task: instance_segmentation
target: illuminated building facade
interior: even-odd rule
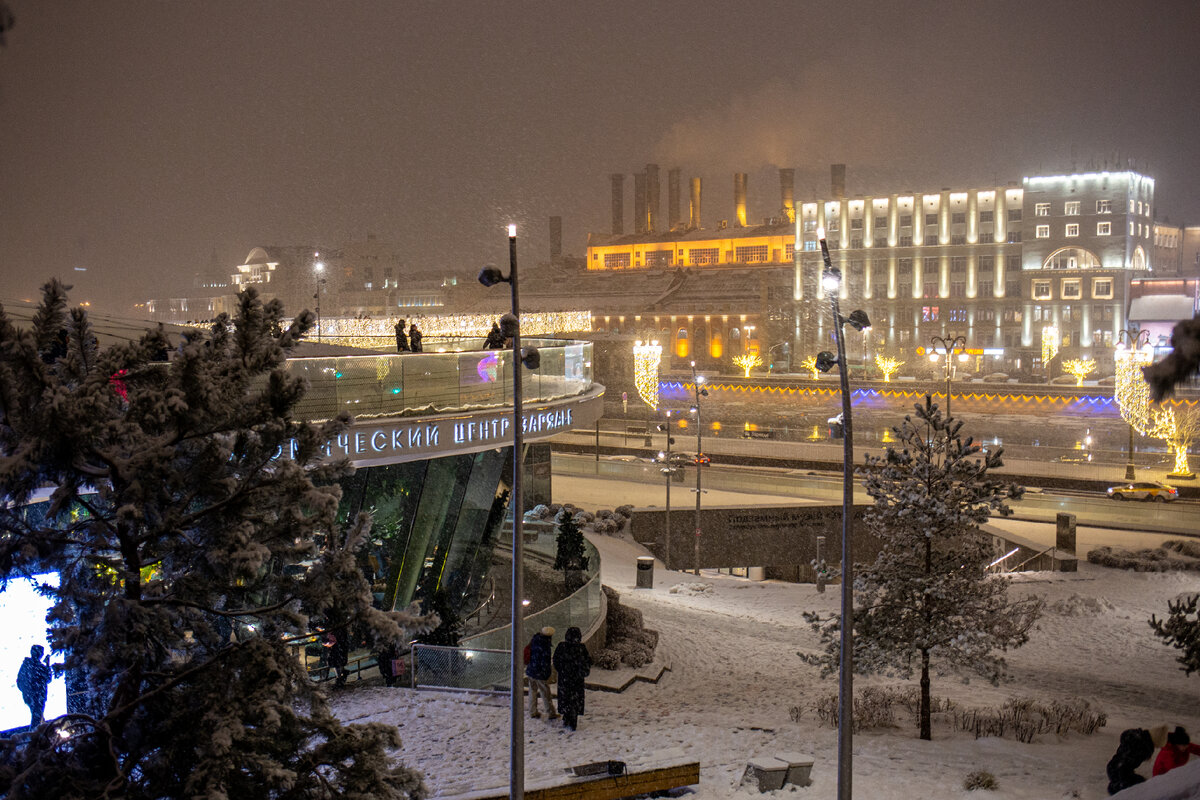
[[[632,235],[594,234],[588,238],[587,269],[592,272],[686,271],[688,275],[738,273],[750,281],[755,300],[747,306],[730,301],[737,293],[717,294],[707,306],[671,316],[664,326],[671,332],[667,351],[675,356],[729,360],[727,342],[749,322],[762,333],[754,347],[764,353],[785,344],[798,353],[826,349],[832,332],[825,303],[818,302],[821,261],[817,230],[825,230],[834,263],[843,273],[842,303],[867,311],[875,326],[850,346],[852,360],[863,363],[878,350],[910,357],[934,335],[965,335],[969,348],[990,351],[985,371],[1039,372],[1043,328],[1057,328],[1062,357],[1091,356],[1103,359],[1127,322],[1131,280],[1153,274],[1156,250],[1153,179],[1129,170],[1028,177],[1018,184],[957,190],[846,197],[844,167],[834,166],[831,197],[791,201],[791,170],[782,171],[780,214],[755,227],[744,225],[744,176],[735,183],[734,226],[721,221],[715,230],[699,228],[697,213],[686,227],[674,224],[665,233],[646,228]],[[594,322],[601,329],[612,322],[602,317]]]

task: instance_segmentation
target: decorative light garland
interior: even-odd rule
[[[1118,348],[1114,355],[1115,372],[1114,387],[1114,396],[1119,406],[1122,418],[1141,435],[1149,435],[1154,425],[1150,411],[1151,402],[1149,386],[1142,373],[1141,368],[1151,363],[1152,353],[1147,351]]]
[[[744,371],[744,377],[749,378],[751,369],[763,365],[762,359],[755,353],[747,353],[733,358],[732,362],[737,366]]]
[[[819,372],[816,366],[817,360],[815,355],[809,355],[798,364],[805,370],[811,372],[812,380],[817,380],[819,377]]]
[[[1096,362],[1090,358],[1082,358],[1080,359],[1071,359],[1064,362],[1063,367],[1064,371],[1076,377],[1077,382],[1075,386],[1082,386],[1085,377],[1096,370]]]
[[[1174,454],[1175,460],[1174,471],[1170,474],[1181,477],[1191,476],[1188,455],[1188,449],[1194,436],[1194,432],[1190,426],[1181,426],[1172,407],[1161,409],[1153,409],[1153,426],[1149,434],[1156,438],[1163,439],[1167,444],[1168,449]]]
[[[323,317],[321,321],[321,335],[340,344],[371,348],[387,347],[394,338],[394,329],[400,319],[416,323],[424,336],[440,338],[466,338],[485,337],[499,318],[499,314],[437,314],[433,315],[392,316],[387,318]],[[592,330],[590,311],[566,311],[562,312],[521,312],[521,334],[531,336],[545,336],[574,332],[588,332]]]
[[[662,348],[657,341],[647,342],[637,341],[633,348],[634,357],[635,385],[642,400],[653,410],[658,410],[658,383],[659,367],[661,360]]]
[[[906,362],[898,361],[896,358],[876,353],[875,360],[876,367],[884,374],[884,382],[889,382],[892,375],[898,371]]]

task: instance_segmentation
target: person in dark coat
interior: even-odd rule
[[[393,687],[397,685],[399,676],[395,674],[393,667],[394,662],[398,660],[399,656],[397,645],[393,642],[387,642],[377,649],[376,659],[379,672],[384,679],[386,687]]]
[[[47,698],[48,686],[53,677],[48,654],[43,661],[44,648],[40,645],[32,645],[29,657],[24,659],[18,673],[16,683],[24,701],[31,713],[30,728],[36,727],[42,721]]]
[[[1108,791],[1110,795],[1147,780],[1134,770],[1154,754],[1154,744],[1149,731],[1140,728],[1125,730],[1120,736],[1118,749],[1107,765],[1106,772],[1109,779]]]
[[[549,719],[557,719],[558,715],[554,710],[549,685],[549,681],[552,671],[552,638],[555,628],[547,626],[534,634],[526,651],[526,672],[530,685],[530,717],[539,719],[541,715],[538,711],[538,696],[542,696]]]
[[[326,637],[325,646],[327,650],[327,664],[334,669],[336,675],[335,686],[340,687],[344,686],[348,676],[349,636],[347,629],[341,628],[328,632]]]
[[[400,319],[395,327],[396,344],[397,352],[402,353],[409,351],[409,345],[408,338],[405,331],[406,324],[406,320]]]
[[[494,322],[490,331],[487,336],[485,343],[485,349],[501,349],[504,345],[504,338],[497,323]]]
[[[409,334],[410,346],[411,352],[418,353],[422,352],[422,343],[423,335],[414,322],[410,325]]]
[[[578,716],[585,712],[585,678],[590,674],[591,660],[590,654],[582,643],[581,629],[573,626],[568,628],[565,634],[565,640],[558,645],[553,655],[553,665],[558,674],[558,708],[566,727],[575,730],[577,726]]]

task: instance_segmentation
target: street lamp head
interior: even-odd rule
[[[822,287],[826,292],[831,294],[839,290],[841,282],[841,271],[835,267],[829,267],[824,270],[822,274]]]
[[[868,315],[863,310],[854,310],[844,321],[849,324],[858,331],[862,331],[871,327]]]
[[[820,242],[826,239],[825,228],[822,226],[817,228],[817,237]]]
[[[929,360],[933,363],[937,363],[940,357],[938,353],[934,352],[929,354]]]
[[[501,334],[505,339],[511,338],[517,335],[519,331],[519,325],[517,317],[510,312],[502,315],[499,321],[499,326]]]
[[[816,369],[823,373],[827,372],[838,363],[836,357],[831,351],[823,351],[817,354],[815,364]]]
[[[540,366],[540,353],[538,349],[534,347],[522,348],[521,353],[521,360],[525,367],[531,370],[537,370]]]
[[[699,393],[700,396],[707,397],[709,396],[708,390],[704,388],[700,388]]]
[[[482,268],[478,277],[479,282],[485,287],[489,287],[508,280],[498,268],[489,264]]]
[[[508,237],[511,239],[516,237],[516,225],[513,223],[509,223],[507,227]]]
[[[319,273],[324,271],[324,263],[320,261],[316,261],[314,264],[314,270]]]
[[[967,362],[969,359],[969,354],[964,351],[958,354],[958,358],[960,362]]]
[[[705,383],[706,379],[704,375],[697,375],[696,378],[696,382],[700,384],[701,384]]]

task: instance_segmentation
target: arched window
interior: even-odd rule
[[[1132,257],[1131,268],[1134,270],[1147,270],[1146,254],[1142,246],[1138,245],[1135,249]]]
[[[676,356],[682,358],[687,358],[689,354],[688,332],[684,327],[677,330],[675,350]]]
[[[1053,252],[1044,260],[1042,268],[1048,270],[1083,269],[1098,269],[1102,266],[1098,257],[1091,252],[1083,248],[1073,247],[1066,247]]]

